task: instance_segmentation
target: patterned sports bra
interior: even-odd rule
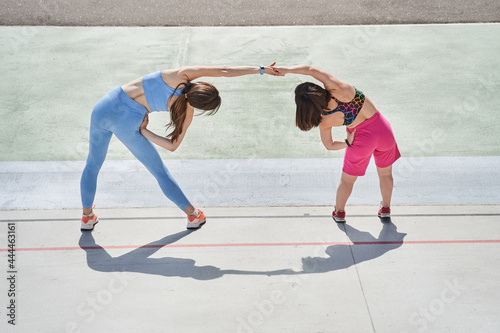
[[[358,114],[362,108],[365,100],[365,95],[354,87],[355,89],[355,95],[353,99],[349,102],[345,103],[340,101],[332,95],[331,98],[336,101],[338,105],[334,110],[328,111],[322,113],[323,116],[328,115],[341,111],[344,115],[344,121],[343,125],[350,125],[355,119]]]

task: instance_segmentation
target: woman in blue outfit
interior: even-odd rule
[[[153,143],[170,151],[175,151],[182,141],[192,121],[195,108],[214,115],[222,103],[218,91],[211,83],[191,81],[203,77],[233,77],[251,74],[274,74],[270,66],[250,67],[243,66],[233,67],[212,67],[191,66],[175,69],[164,70],[146,75],[109,92],[95,106],[91,116],[89,154],[81,180],[81,195],[83,210],[81,230],[92,230],[99,219],[93,212],[93,207],[98,173],[105,159],[111,137],[113,133],[153,175],[166,196],[188,215],[187,229],[198,229],[206,220],[205,214],[190,203],[162,161]],[[170,111],[171,121],[167,126],[172,131],[165,137],[158,136],[147,129],[148,113],[157,111]]]

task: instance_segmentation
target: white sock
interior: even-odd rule
[[[87,215],[86,214],[82,214],[84,215],[82,216],[89,217],[93,216],[93,212],[91,212],[91,213]]]
[[[197,216],[198,214],[198,210],[196,209],[190,214],[188,215]]]

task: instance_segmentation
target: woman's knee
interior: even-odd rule
[[[392,178],[392,164],[391,166],[383,168],[377,167],[377,172],[380,178],[384,177],[388,177]]]
[[[343,183],[350,184],[354,184],[358,177],[357,176],[353,176],[348,174],[344,172],[343,171],[341,178],[341,182]]]
[[[87,158],[85,167],[85,171],[92,173],[98,173],[104,163],[106,155],[106,153],[96,152],[89,154],[88,158]]]

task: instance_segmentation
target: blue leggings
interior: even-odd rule
[[[182,210],[188,209],[190,203],[175,180],[169,172],[153,144],[140,133],[140,126],[148,110],[130,98],[119,86],[100,99],[94,108],[91,118],[89,153],[85,168],[82,175],[80,184],[82,205],[85,208],[91,208],[94,202],[98,174],[106,156],[110,140],[113,134],[118,138],[149,171],[157,180],[164,194]]]

